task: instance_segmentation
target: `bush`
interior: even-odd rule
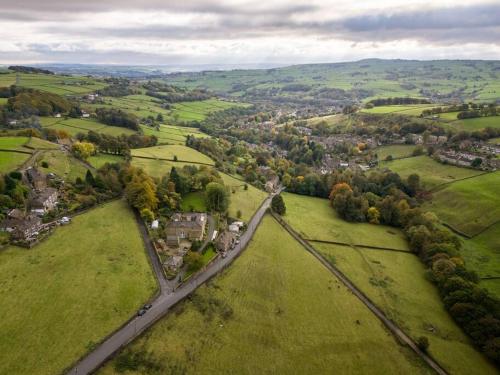
[[[41,165],[43,168],[47,168],[49,167],[49,163],[46,161],[42,161]]]
[[[417,340],[417,345],[421,351],[422,350],[423,352],[427,352],[427,351],[429,347],[429,342],[428,338],[424,336],[420,336]]]

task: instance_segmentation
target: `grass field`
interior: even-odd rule
[[[19,150],[28,151],[23,146],[29,141],[29,137],[14,137],[9,136],[5,137],[0,137],[0,149],[5,150]]]
[[[7,104],[8,98],[0,98],[0,106],[3,105]]]
[[[174,166],[179,169],[181,169],[187,165],[193,165],[189,163],[178,162],[174,162],[161,160],[148,159],[138,158],[132,158],[131,164],[136,167],[141,168],[145,171],[151,176],[159,178],[170,172],[171,168]]]
[[[193,211],[196,212],[206,212],[205,194],[201,191],[197,192],[193,192],[189,193],[183,197],[182,196],[181,207],[182,211],[189,212]]]
[[[169,125],[160,125],[160,129],[158,130],[152,128],[147,126],[141,125],[141,129],[145,135],[153,135],[157,137],[159,144],[174,144],[183,145],[186,143],[186,139],[188,135],[200,138],[208,137],[208,135],[202,132],[198,128],[190,127],[185,127]]]
[[[102,134],[106,134],[116,136],[124,134],[128,135],[136,133],[134,130],[121,127],[110,126],[99,122],[93,119],[73,118],[68,118],[66,119],[62,118],[42,117],[41,120],[42,127],[52,129],[66,131],[70,136],[74,136],[79,133],[87,133],[90,131],[94,131]]]
[[[452,128],[457,130],[470,131],[474,131],[483,129],[489,127],[499,129],[500,127],[500,116],[493,116],[491,117],[485,117],[469,119],[454,121],[448,124],[447,128]]]
[[[59,145],[39,138],[33,137],[31,137],[27,143],[24,145],[28,148],[40,150],[55,150],[60,148]]]
[[[412,156],[412,152],[415,150],[416,146],[414,145],[390,145],[386,146],[378,147],[372,151],[378,155],[378,159],[382,161],[385,160],[387,156],[391,155],[393,159],[401,158],[406,157]]]
[[[152,147],[137,149],[132,150],[132,156],[137,157],[145,157],[161,159],[166,159],[172,162],[176,156],[178,161],[190,163],[197,163],[213,165],[215,163],[209,157],[203,154],[198,151],[188,147],[180,145],[161,145]]]
[[[125,160],[122,156],[118,155],[114,155],[106,154],[99,153],[99,154],[89,157],[87,161],[95,168],[97,168],[97,169],[101,167],[107,163],[119,163],[125,161]]]
[[[38,155],[34,163],[37,166],[45,173],[52,172],[64,179],[73,182],[78,177],[83,178],[88,170],[84,165],[69,154],[60,150],[52,150],[50,151],[44,151]],[[48,163],[48,168],[43,168],[42,165],[43,161]]]
[[[6,151],[0,151],[0,173],[7,173],[15,170],[21,166],[25,162],[29,159],[31,155],[22,153]]]
[[[62,95],[79,95],[95,91],[106,86],[106,84],[91,78],[72,76],[64,76],[41,74],[31,74],[21,73],[19,76],[19,86],[30,88]],[[16,84],[16,76],[15,72],[10,74],[0,74],[0,86],[8,86]]]
[[[404,250],[408,250],[408,246],[405,238],[402,232],[397,229],[381,225],[374,225],[366,223],[349,223],[338,217],[335,211],[330,205],[328,200],[319,198],[287,193],[282,193],[287,210],[284,219],[305,238],[317,240],[332,241],[358,245],[384,247]]]
[[[160,321],[147,333],[125,350],[135,352],[146,351],[154,363],[162,366],[156,371],[144,368],[126,374],[171,374],[176,373],[199,374],[329,374],[334,373],[411,374],[430,373],[407,349],[399,345],[362,303],[349,292],[313,257],[302,248],[271,217],[265,217],[246,251],[223,273],[206,286],[202,286],[191,299],[181,303],[165,318]],[[115,374],[116,358],[101,370],[100,374]]]
[[[490,374],[495,373],[494,367],[478,352],[474,349],[467,338],[453,321],[443,306],[436,288],[427,280],[425,269],[421,262],[415,255],[396,252],[373,250],[365,250],[352,247],[320,244],[313,244],[319,251],[346,275],[393,320],[415,339],[421,336],[427,336],[430,342],[429,353],[451,374]]]
[[[388,162],[381,162],[379,167],[386,167],[399,174],[401,177],[406,179],[409,175],[415,173],[419,175],[421,183],[425,188],[429,189],[439,185],[451,182],[468,177],[477,175],[483,172],[470,169],[457,167],[455,166],[442,164],[425,155],[416,157],[401,159]]]
[[[432,104],[417,104],[415,105],[398,105],[378,106],[368,109],[365,108],[361,110],[361,112],[370,113],[381,114],[394,113],[407,115],[414,116],[418,116],[422,113],[422,109],[436,107]]]
[[[493,223],[499,220],[500,216],[500,196],[499,192],[500,182],[500,172],[494,172],[450,184],[434,193],[431,201],[425,204],[424,208],[435,212],[442,221],[448,224],[470,236],[474,235]]]
[[[230,217],[237,218],[237,212],[241,210],[241,220],[248,222],[267,196],[267,193],[248,184],[248,190],[244,189],[245,182],[223,173],[220,173],[225,185],[230,188],[230,203],[228,211]]]
[[[30,374],[50,375],[60,373],[132,315],[140,305],[150,298],[156,289],[155,279],[152,274],[139,232],[131,212],[123,201],[115,201],[75,218],[69,226],[59,228],[45,241],[31,250],[12,247],[0,252],[0,305],[2,311],[0,345],[2,356],[0,363],[0,374]]]

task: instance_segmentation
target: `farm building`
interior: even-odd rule
[[[172,220],[167,224],[166,229],[167,245],[172,246],[178,244],[180,239],[185,239],[193,241],[202,239],[204,234],[207,220],[207,215],[204,213],[176,213],[172,216]]]

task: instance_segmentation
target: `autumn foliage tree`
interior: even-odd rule
[[[126,198],[130,205],[136,208],[140,211],[147,209],[151,211],[156,211],[158,204],[158,199],[156,193],[157,188],[153,179],[145,172],[141,168],[129,167],[125,173],[125,186],[126,184],[125,192]]]

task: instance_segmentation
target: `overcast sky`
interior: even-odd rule
[[[174,3],[168,0],[0,0],[0,63],[104,63],[133,65],[138,64],[205,64],[274,63],[285,64],[346,61],[375,57],[383,58],[426,59],[458,58],[463,59],[500,59],[500,0],[489,1],[475,0],[299,0],[277,1],[179,0]]]

